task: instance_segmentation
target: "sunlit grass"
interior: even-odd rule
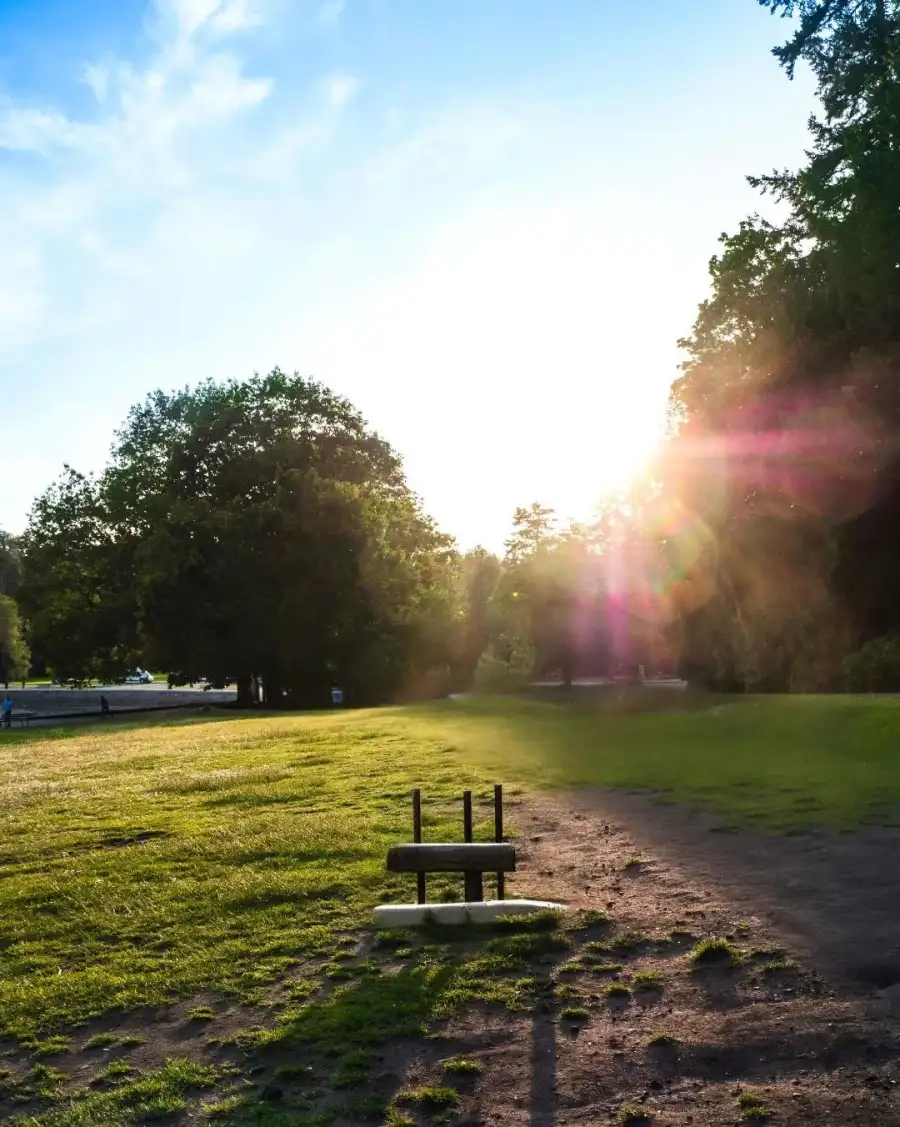
[[[40,1048],[93,1015],[188,997],[207,989],[253,998],[302,961],[337,967],[338,982],[348,974],[335,958],[335,934],[367,923],[371,906],[385,898],[412,898],[412,878],[388,877],[383,864],[388,845],[410,836],[409,791],[423,786],[426,840],[461,838],[461,790],[471,786],[480,800],[489,800],[491,782],[502,779],[511,798],[519,787],[597,785],[651,789],[668,800],[705,805],[741,825],[788,829],[815,823],[843,827],[894,817],[900,792],[895,762],[900,733],[900,702],[891,699],[833,698],[703,699],[649,690],[642,696],[604,698],[586,707],[495,699],[360,712],[5,733],[0,743],[0,813],[6,827],[0,846],[0,1032]],[[448,987],[458,1000],[484,989],[481,979],[459,975]],[[504,983],[502,1004],[528,1004],[525,969],[519,986]],[[490,834],[490,811],[477,805],[478,833]],[[513,960],[513,948],[485,950],[484,959]],[[439,880],[448,893],[459,884],[451,877]]]

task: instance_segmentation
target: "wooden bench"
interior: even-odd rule
[[[429,873],[458,872],[464,874],[466,902],[484,900],[483,875],[488,871],[499,875],[515,871],[516,859],[514,846],[503,843],[415,843],[391,846],[388,852],[387,863],[388,872],[413,872],[423,875]],[[424,898],[418,902],[424,903]]]
[[[418,789],[413,792],[413,843],[390,846],[387,857],[387,868],[390,873],[417,873],[417,900],[420,905],[426,903],[426,873],[458,872],[464,874],[465,902],[484,901],[484,873],[495,873],[497,878],[497,899],[503,900],[505,892],[505,874],[516,870],[516,856],[514,847],[503,840],[502,786],[498,784],[494,789],[495,843],[473,843],[472,794],[467,790],[463,796],[464,820],[464,843],[422,843],[421,793]]]

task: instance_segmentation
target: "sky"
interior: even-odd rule
[[[404,458],[408,479],[428,512],[464,546],[501,546],[516,507],[536,500],[581,520],[648,457],[664,425],[667,395],[680,359],[676,342],[690,330],[718,236],[760,205],[743,177],[801,161],[814,94],[806,76],[789,83],[769,52],[790,30],[752,0],[552,0],[40,0],[0,0],[0,527],[21,532],[33,500],[68,463],[88,472],[102,468],[116,427],[148,391],[281,368],[315,377],[350,399]]]

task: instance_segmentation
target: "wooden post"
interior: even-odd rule
[[[503,791],[502,784],[496,784],[494,788],[494,810],[495,832],[495,841],[500,844],[503,840]],[[505,896],[505,875],[501,870],[496,873],[497,885],[497,900],[503,900]]]
[[[464,875],[464,897],[467,902],[483,901],[483,878],[481,872],[467,871]],[[472,843],[473,837],[472,792],[467,790],[463,796],[464,822],[464,839],[465,843]]]
[[[422,837],[421,794],[420,788],[416,788],[413,792],[413,835],[415,843],[421,843]],[[418,872],[417,877],[417,903],[426,904],[426,876],[425,872]]]

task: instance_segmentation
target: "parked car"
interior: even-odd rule
[[[148,684],[154,681],[152,674],[146,670],[136,669],[124,679],[126,684]]]

